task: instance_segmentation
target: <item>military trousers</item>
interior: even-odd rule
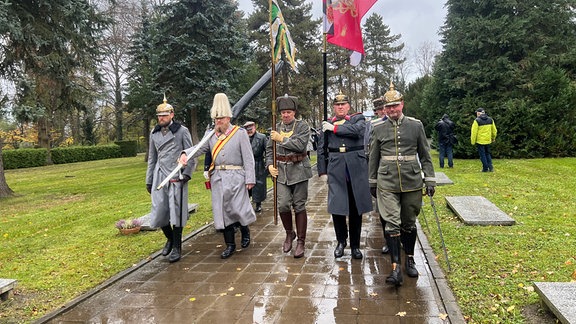
[[[278,210],[280,213],[285,212],[291,212],[293,207],[294,212],[297,213],[305,210],[308,197],[308,180],[307,180],[291,185],[281,184],[283,183],[277,183],[277,196]]]
[[[406,232],[411,232],[416,229],[416,219],[422,207],[422,190],[418,190],[414,191],[397,193],[378,190],[377,195],[378,203],[380,214],[386,223],[385,228],[386,233],[393,236],[400,234],[401,231]]]

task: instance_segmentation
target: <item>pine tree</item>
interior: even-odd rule
[[[402,35],[390,35],[390,28],[383,23],[383,17],[373,12],[367,19],[364,25],[364,43],[366,55],[364,63],[368,70],[368,75],[373,79],[372,98],[381,96],[388,90],[390,82],[395,80],[395,65],[405,62],[406,58],[398,58],[398,53],[400,53],[404,47],[404,43],[399,43]]]
[[[468,138],[470,126],[474,118],[474,109],[484,107],[494,119],[501,131],[493,148],[493,155],[497,157],[525,157],[573,155],[576,150],[574,138],[567,135],[571,128],[565,121],[575,119],[576,90],[574,86],[576,61],[576,20],[573,0],[554,0],[544,3],[533,0],[519,1],[501,0],[475,1],[458,0],[448,0],[446,5],[448,10],[446,22],[442,29],[444,51],[439,57],[430,90],[424,100],[430,103],[430,123],[445,113],[449,113],[457,125],[457,131],[461,138]],[[465,156],[475,156],[475,148],[461,141],[455,151]],[[542,134],[555,134],[548,137]]]

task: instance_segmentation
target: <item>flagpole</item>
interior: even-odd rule
[[[322,34],[324,35],[323,40],[323,93],[324,91],[323,98],[323,120],[326,121],[328,120],[328,96],[327,92],[328,88],[327,67],[327,35],[326,31]],[[323,131],[323,143],[324,161],[317,161],[327,166],[328,156],[328,133]]]
[[[275,74],[274,53],[274,49],[272,29],[272,0],[269,0],[269,9],[270,15],[269,19],[270,29],[271,59],[271,72],[272,70],[271,87],[272,94],[271,96],[272,100],[271,105],[272,114],[271,123],[271,130],[276,131],[276,91]],[[278,225],[278,214],[277,191],[277,176],[272,178],[273,186],[273,211],[274,225]],[[277,168],[276,151],[276,142],[272,140],[272,146],[273,164],[274,168]]]

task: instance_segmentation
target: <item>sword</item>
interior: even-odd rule
[[[233,121],[239,116],[248,105],[259,93],[263,89],[270,83],[272,76],[272,69],[270,69],[245,93],[231,109],[233,115],[231,119]],[[156,187],[157,191],[167,184],[169,180],[173,178],[180,170],[185,165],[179,163],[177,167]],[[209,131],[211,132],[206,133],[200,142],[195,147],[190,154],[187,155],[187,160],[198,151],[201,146],[214,134],[214,130]],[[275,65],[274,74],[281,70],[284,65],[284,61],[281,60]]]
[[[443,238],[442,231],[440,225],[439,220],[434,202],[433,197],[429,195],[431,204],[434,213],[438,229],[441,240],[442,245],[444,254],[448,268],[449,271],[451,271],[451,268],[448,257],[447,252],[446,246]]]
[[[156,190],[159,190],[165,186],[169,181],[171,179],[182,169],[185,165],[179,162],[177,167],[157,186]],[[202,139],[187,156],[187,160],[197,152],[201,146],[203,146],[210,138],[214,133],[214,130],[212,130],[207,133],[206,133]]]

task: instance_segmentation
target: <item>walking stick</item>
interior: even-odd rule
[[[451,271],[451,268],[448,257],[447,252],[446,246],[443,238],[442,231],[440,225],[439,220],[434,202],[433,197],[429,195],[431,204],[434,213],[438,229],[441,240],[442,245],[444,254],[448,268],[449,271]]]
[[[427,230],[429,234],[431,233],[430,230],[427,220],[427,219],[424,212],[424,208],[421,208],[421,211],[420,211],[424,219],[424,220],[426,227]],[[424,200],[422,200],[422,206],[426,205],[425,204]]]

